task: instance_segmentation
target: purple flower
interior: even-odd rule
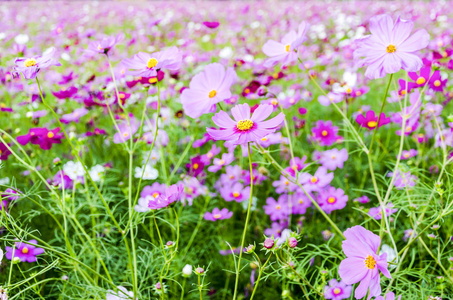
[[[375,129],[377,125],[378,128],[391,122],[391,119],[385,116],[385,113],[381,113],[380,118],[377,117],[375,113],[373,110],[368,110],[370,111],[367,111],[365,116],[361,114],[356,117],[356,121],[360,126],[368,129],[371,130]],[[379,118],[379,123],[378,125],[378,120]]]
[[[266,214],[269,215],[271,220],[273,221],[280,220],[284,220],[289,216],[291,212],[289,208],[289,205],[288,196],[284,194],[279,197],[277,202],[274,198],[271,197],[267,198],[266,203],[267,204],[263,206],[264,209]]]
[[[75,109],[72,113],[66,114],[62,116],[60,120],[64,123],[69,124],[67,123],[73,122],[78,123],[80,118],[88,114],[88,110],[86,108],[82,107],[82,108]]]
[[[411,150],[403,150],[401,155],[400,159],[405,160],[409,159],[410,158],[415,157],[418,153],[418,151],[414,149],[409,149]]]
[[[302,173],[300,176],[300,183],[303,184],[305,191],[309,192],[322,190],[325,187],[330,184],[330,183],[333,179],[334,175],[333,173],[327,173],[327,169],[323,167],[319,167],[315,173],[316,174],[312,175],[308,173]]]
[[[204,218],[205,220],[214,221],[226,219],[232,218],[233,212],[228,211],[228,209],[227,208],[223,208],[222,210],[217,209],[219,208],[214,208],[212,212],[207,212],[204,214]]]
[[[196,156],[191,158],[190,163],[186,164],[186,169],[188,170],[188,174],[195,177],[202,173],[204,169],[205,165],[201,157],[202,156]]]
[[[22,145],[25,145],[29,143],[40,146],[44,150],[50,150],[53,144],[61,144],[61,139],[65,138],[63,134],[59,134],[60,128],[56,128],[50,131],[46,128],[31,128],[28,134],[21,136],[17,136],[17,142]]]
[[[359,299],[364,298],[369,290],[369,298],[380,295],[381,291],[379,270],[388,278],[392,278],[388,270],[387,254],[385,253],[378,255],[377,251],[381,242],[379,236],[374,234],[361,226],[355,226],[348,229],[343,233],[346,238],[342,243],[342,248],[347,258],[340,263],[339,270],[339,274],[343,282],[350,285],[360,282],[359,286],[355,289],[355,298]]]
[[[204,25],[209,28],[212,29],[213,29],[217,28],[220,24],[219,22],[215,21],[206,21],[202,23],[204,24],[202,25]]]
[[[3,194],[2,196],[7,198],[9,200],[14,201],[20,198],[20,192],[17,191],[10,188],[7,188]]]
[[[272,222],[271,227],[264,230],[264,234],[267,236],[272,236],[279,237],[286,226],[287,225],[282,223],[276,222]]]
[[[298,33],[294,30],[287,33],[281,40],[281,42],[270,40],[264,44],[262,49],[265,55],[271,57],[265,61],[264,66],[267,67],[271,67],[275,65],[280,62],[282,63],[282,67],[287,65],[296,60],[297,62],[298,56],[296,52],[298,48],[306,39],[306,34],[309,28],[309,26],[306,22],[302,21],[298,28]]]
[[[150,210],[155,210],[170,206],[173,203],[181,199],[184,191],[184,185],[181,183],[175,184],[170,186],[160,195],[156,197],[153,195],[146,194],[145,197],[140,197],[138,203],[134,208],[138,212],[146,212]]]
[[[72,189],[73,187],[73,182],[71,178],[67,175],[65,174],[63,170],[61,170],[56,173],[51,182],[53,186],[58,187],[60,188],[58,189]]]
[[[410,36],[413,26],[413,21],[400,20],[399,16],[395,23],[389,15],[382,14],[371,18],[369,26],[372,34],[355,41],[358,48],[354,52],[354,57],[359,67],[367,66],[365,76],[371,79],[384,78],[388,73],[392,74],[398,72],[401,68],[409,72],[418,72],[423,65],[422,60],[414,54],[428,45],[430,37],[425,29],[421,29]]]
[[[244,104],[237,105],[231,109],[234,119],[233,121],[226,112],[221,111],[211,118],[215,124],[221,128],[219,129],[215,129],[207,128],[207,132],[216,140],[225,140],[230,141],[234,144],[244,144],[251,142],[258,141],[265,136],[276,131],[279,126],[283,121],[285,116],[282,112],[275,117],[266,121],[264,121],[273,111],[273,107],[270,105],[260,105],[255,110],[251,117],[250,106],[246,103]]]
[[[93,56],[97,54],[105,54],[107,55],[110,50],[119,42],[125,37],[121,34],[116,35],[118,36],[108,36],[99,41],[94,41],[90,42],[85,52],[88,56]]]
[[[206,154],[201,156],[201,159],[205,165],[209,165],[211,162],[212,158],[221,152],[221,148],[216,146],[217,145],[213,144],[211,150],[209,150]]]
[[[275,192],[279,194],[283,193],[294,192],[298,187],[298,186],[287,178],[285,176],[281,175],[279,180],[273,182],[272,185],[276,188]]]
[[[5,246],[6,252],[5,257],[10,260],[11,260],[15,257],[19,258],[21,262],[36,262],[37,260],[36,256],[44,253],[46,251],[42,248],[38,248],[34,245],[38,245],[36,240],[30,240],[28,244],[21,242],[16,242],[15,244],[15,248],[6,246],[6,248]],[[13,254],[14,251],[14,256]]]
[[[113,137],[113,141],[115,144],[119,144],[124,143],[130,139],[138,130],[140,126],[139,127],[139,122],[133,117],[131,118],[130,119],[130,125],[128,120],[123,120],[118,126],[118,132]]]
[[[352,286],[347,284],[342,281],[339,282],[335,279],[331,279],[333,280],[330,280],[328,285],[325,286],[324,299],[340,300],[349,298],[352,292]]]
[[[316,126],[312,128],[312,137],[314,141],[319,142],[321,146],[330,146],[342,138],[341,136],[337,135],[338,131],[338,127],[332,125],[332,123],[329,119],[329,121],[318,120],[316,123]]]
[[[394,185],[396,189],[400,190],[406,187],[411,187],[415,186],[416,180],[418,179],[415,175],[411,175],[411,171],[403,172],[397,170],[396,172]],[[391,177],[393,176],[393,172],[389,172],[386,177]]]
[[[43,69],[47,68],[51,66],[61,66],[61,64],[54,58],[56,49],[52,47],[48,50],[41,56],[32,57],[28,58],[16,58],[15,63],[15,71],[22,73],[25,79],[34,79],[39,71]]]
[[[0,160],[7,160],[10,155],[12,154],[10,150],[8,149],[4,143],[0,143]],[[10,148],[10,144],[6,144],[9,146]]]
[[[76,94],[77,94],[78,90],[78,88],[74,86],[67,88],[62,88],[62,90],[53,92],[52,90],[52,94],[59,99],[65,99],[70,98]]]
[[[290,194],[289,197],[291,200],[292,215],[293,214],[305,214],[308,207],[309,208],[310,207],[312,203],[310,199],[299,189],[298,191],[293,194]]]
[[[126,68],[134,70],[127,73],[134,76],[147,77],[153,77],[157,76],[157,70],[163,69],[167,69],[172,71],[176,71],[180,69],[182,61],[182,57],[180,51],[175,47],[171,47],[167,49],[159,52],[150,54],[142,52],[140,52],[131,59],[124,59],[122,62]]]
[[[352,201],[357,202],[364,204],[368,203],[369,201],[370,203],[370,199],[366,196],[364,194],[364,196],[357,198]]]
[[[319,163],[328,170],[334,171],[337,168],[343,169],[344,163],[348,158],[348,152],[346,148],[339,150],[335,148],[333,148],[333,149],[325,151],[321,153],[321,158],[319,159]]]
[[[338,103],[342,101],[344,96],[342,94],[338,94],[331,92],[330,91],[327,95],[327,96],[322,95],[318,97],[318,100],[320,104],[324,106],[328,106],[332,103]]]
[[[228,67],[225,71],[225,67],[219,63],[211,63],[213,64],[206,65],[203,71],[193,77],[188,88],[184,89],[181,95],[181,101],[185,113],[192,118],[198,118],[202,115],[211,112],[214,105],[232,97],[230,89],[237,79],[236,73],[232,67]]]
[[[210,172],[214,172],[214,173],[220,170],[225,166],[230,164],[230,163],[234,161],[234,154],[233,152],[229,152],[223,154],[221,159],[217,158],[214,158],[213,165],[208,167],[208,171]]]
[[[369,209],[368,214],[372,217],[377,220],[381,220],[382,218],[382,210],[380,206],[376,207],[374,207]],[[392,208],[395,206],[390,202],[389,202],[384,209],[386,217],[388,217],[392,214],[398,211],[398,209]]]
[[[324,211],[329,214],[333,211],[342,209],[345,207],[348,200],[348,196],[344,194],[344,192],[341,188],[336,189],[333,187],[329,187],[319,192],[317,200],[319,204]]]

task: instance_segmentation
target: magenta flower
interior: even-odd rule
[[[233,212],[228,211],[228,209],[226,208],[221,209],[223,210],[219,210],[217,207],[213,209],[212,214],[211,212],[207,212],[204,214],[204,218],[205,220],[214,221],[232,218]]]
[[[343,282],[347,284],[354,284],[360,282],[359,286],[355,289],[355,298],[360,299],[364,297],[369,290],[369,298],[380,295],[381,291],[379,270],[388,278],[392,278],[388,270],[387,253],[379,255],[377,253],[381,240],[378,235],[374,234],[361,226],[355,226],[348,229],[343,233],[346,238],[342,243],[342,248],[347,258],[340,263],[339,270],[339,274]]]
[[[209,28],[212,29],[213,29],[217,28],[220,24],[219,22],[215,21],[206,21],[202,23],[204,24],[202,25],[204,25]]]
[[[306,39],[306,34],[309,28],[309,26],[306,22],[302,21],[298,28],[298,33],[294,30],[289,32],[282,38],[281,42],[270,40],[264,44],[262,49],[265,55],[271,57],[265,61],[264,66],[267,67],[271,67],[275,65],[280,62],[282,63],[282,67],[287,65],[294,61],[297,61],[298,55],[296,52],[298,48]]]
[[[335,148],[322,152],[319,161],[322,165],[324,167],[328,170],[334,171],[336,168],[340,168],[341,170],[344,166],[344,162],[349,159],[348,158],[348,152],[346,148],[339,150]]]
[[[293,194],[288,195],[288,196],[291,200],[292,215],[293,214],[305,214],[307,209],[311,206],[312,203],[310,199],[300,189]]]
[[[59,99],[65,99],[70,98],[75,95],[78,91],[78,88],[74,86],[67,88],[63,88],[62,90],[58,91],[52,91],[52,94]]]
[[[186,168],[188,172],[188,174],[195,177],[202,173],[204,169],[205,165],[203,161],[201,156],[195,156],[190,159],[190,163],[186,164]]]
[[[372,130],[376,128],[377,127],[375,126],[380,127],[387,124],[391,122],[391,119],[385,116],[385,113],[381,113],[379,120],[379,125],[378,122],[378,117],[373,110],[368,110],[370,111],[367,111],[365,116],[361,114],[356,117],[356,121],[360,126],[369,129],[367,130]]]
[[[339,210],[345,207],[348,200],[348,196],[344,194],[343,190],[339,188],[337,189],[331,186],[319,192],[317,200],[321,208],[328,214],[335,210]]]
[[[250,186],[243,187],[245,186],[240,182],[236,182],[234,183],[230,185],[226,185],[220,189],[220,193],[224,200],[227,201],[232,201],[241,202],[249,198],[250,192]]]
[[[388,292],[388,293],[384,295],[386,296],[379,296],[374,299],[377,300],[395,300],[395,296],[396,297],[394,293],[392,292]],[[401,300],[401,294],[397,299],[397,300]]]
[[[36,262],[37,260],[36,256],[44,253],[46,251],[42,248],[38,248],[34,245],[38,245],[36,240],[30,240],[28,244],[21,242],[16,242],[15,244],[15,248],[6,246],[5,248],[6,250],[5,257],[10,260],[11,260],[15,257],[19,258],[21,262]]]
[[[400,190],[406,187],[411,187],[415,186],[416,181],[418,178],[414,175],[412,175],[410,171],[404,172],[397,170],[396,173],[395,178],[395,182],[394,184],[396,189]],[[393,172],[389,172],[386,177],[391,177],[393,176]]]
[[[21,136],[17,137],[18,144],[25,145],[29,143],[40,146],[44,150],[50,150],[53,144],[61,144],[61,139],[65,138],[63,134],[59,134],[60,128],[56,128],[50,131],[46,128],[31,128],[28,134]]]
[[[337,134],[339,129],[335,126],[333,126],[331,120],[327,121],[319,120],[316,122],[316,126],[312,128],[312,139],[317,142],[319,142],[321,146],[330,146],[336,142],[342,139],[342,137],[338,135]]]
[[[134,71],[128,71],[127,73],[134,76],[147,77],[153,77],[157,76],[157,71],[161,69],[167,69],[172,71],[176,71],[180,69],[182,61],[182,56],[179,50],[175,47],[171,47],[167,49],[159,52],[150,54],[142,52],[140,52],[131,59],[125,59],[121,62],[127,69],[131,69]]]
[[[235,105],[231,110],[234,120],[232,120],[226,112],[221,111],[211,118],[215,124],[221,128],[219,130],[215,129],[207,128],[207,132],[216,140],[223,140],[230,141],[234,144],[244,144],[250,142],[258,141],[265,136],[276,131],[279,125],[283,122],[285,115],[282,113],[271,119],[264,121],[273,111],[272,105],[260,105],[255,110],[251,117],[250,108],[248,104]]]
[[[25,79],[34,79],[39,71],[43,69],[47,68],[51,66],[61,66],[61,64],[54,58],[56,49],[52,47],[48,50],[41,56],[32,57],[28,58],[16,58],[15,63],[15,71],[22,73]]]
[[[133,208],[138,212],[146,212],[151,210],[155,210],[167,207],[173,203],[179,200],[183,197],[184,190],[184,186],[181,182],[170,186],[163,191],[161,195],[155,196],[154,192],[152,195],[146,194],[144,198],[142,194],[139,199],[138,204]]]
[[[7,160],[10,155],[12,154],[11,152],[4,143],[0,143],[0,161],[3,160]],[[6,144],[10,147],[12,145],[8,144]]]
[[[413,26],[413,21],[400,20],[399,16],[395,23],[389,15],[382,14],[371,18],[369,24],[370,30],[372,34],[360,39],[356,40],[357,48],[354,52],[354,57],[359,67],[367,66],[365,76],[371,79],[384,78],[388,73],[391,74],[398,72],[401,68],[409,72],[418,72],[423,65],[422,61],[415,53],[428,45],[430,36],[425,29],[421,29],[410,36]]]
[[[400,159],[405,160],[409,159],[410,158],[415,157],[418,153],[419,152],[415,149],[411,149],[409,150],[403,150],[401,155]]]
[[[203,71],[193,77],[188,88],[184,89],[181,95],[181,101],[185,113],[192,118],[197,118],[204,114],[211,112],[214,105],[232,97],[230,89],[237,79],[236,73],[232,67],[228,67],[225,71],[225,67],[219,63],[211,63],[213,64],[206,65]]]
[[[377,220],[381,220],[382,218],[382,211],[381,206],[377,206],[379,207],[373,207],[369,209],[368,214],[372,217]],[[392,214],[398,211],[398,209],[392,208],[395,206],[390,202],[389,202],[384,209],[385,213],[386,216],[388,217]]]
[[[276,193],[280,194],[282,193],[286,193],[295,191],[298,187],[296,184],[289,180],[285,176],[281,175],[279,180],[274,181],[272,184],[275,189]]]
[[[271,197],[267,198],[266,203],[263,207],[265,211],[266,214],[269,215],[271,220],[273,221],[286,219],[291,213],[289,206],[289,202],[288,197],[285,193],[278,198],[278,201]]]
[[[349,298],[352,292],[352,286],[347,284],[342,281],[339,282],[335,279],[331,279],[333,280],[330,280],[328,285],[325,286],[324,299],[340,300]]]

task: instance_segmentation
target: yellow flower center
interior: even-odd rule
[[[400,93],[401,95],[405,95],[406,94],[406,90],[402,90]]]
[[[321,132],[322,136],[327,136],[328,134],[329,133],[325,130],[324,130]]]
[[[250,89],[248,88],[247,87],[244,91],[245,95],[246,94],[250,93]]]
[[[376,127],[377,123],[376,121],[369,121],[367,124],[368,127],[372,128]]]
[[[424,77],[419,77],[416,81],[417,84],[420,85],[425,83],[426,81]]]
[[[332,159],[336,159],[336,156],[334,155],[331,156]]]
[[[364,262],[366,267],[369,269],[374,269],[376,264],[376,262],[374,258],[370,255],[368,255],[365,260]]]
[[[49,138],[53,138],[54,137],[54,133],[52,132],[48,132],[47,137]]]
[[[440,80],[436,80],[435,82],[434,80],[434,86],[439,87],[441,85],[441,81]]]
[[[25,246],[22,250],[23,255],[24,254],[27,254],[29,251],[30,250],[26,247]]]
[[[221,214],[215,214],[213,215],[214,219],[220,219],[221,218]]]
[[[126,97],[125,94],[119,94],[119,98],[122,99],[124,99]]]
[[[360,96],[361,95],[361,91],[357,91],[356,94],[356,96]]]
[[[157,198],[160,194],[158,192],[156,192],[151,195],[155,198]]]
[[[100,44],[99,46],[98,44],[98,48],[97,46],[98,50],[102,50],[103,49]]]
[[[334,294],[337,295],[341,293],[341,289],[339,288],[335,288],[333,291]]]
[[[126,132],[124,133],[123,134],[124,137],[128,137],[129,134]]]
[[[390,44],[386,49],[387,53],[394,53],[396,50],[396,46],[392,44]]]
[[[29,58],[31,59],[26,59],[24,62],[25,67],[29,67],[34,66],[38,63],[36,61],[34,58]]]
[[[285,183],[284,181],[285,185],[289,185],[289,181],[285,181]]]
[[[285,49],[286,47],[286,52],[289,52],[290,50],[290,45],[288,45],[290,44],[286,45]]]
[[[350,94],[351,92],[352,94],[352,89],[351,88],[347,88],[346,93]]]
[[[247,120],[240,120],[237,124],[236,126],[238,130],[242,131],[246,131],[253,127],[254,123],[249,119],[245,119]]]
[[[313,183],[316,183],[318,181],[317,177],[313,176],[310,181]]]
[[[405,153],[404,156],[406,158],[410,157],[409,156],[409,153]]]
[[[274,73],[273,76],[274,79],[278,79],[279,75],[278,73]]]
[[[280,204],[279,206],[278,204],[276,207],[277,210],[280,210],[281,208]]]
[[[150,69],[154,68],[157,64],[158,63],[157,59],[153,58],[150,58],[147,63],[147,67]]]
[[[335,202],[336,202],[336,198],[332,197],[329,197],[327,201],[332,204]]]
[[[193,165],[193,169],[197,170],[199,167],[200,166],[196,163],[194,164]]]
[[[303,204],[304,203],[303,199],[299,199],[298,203],[299,201],[299,204]]]
[[[211,98],[215,97],[217,93],[216,90],[213,90],[209,92],[209,98]]]
[[[233,197],[238,198],[240,195],[240,193],[236,192],[234,192],[233,195]]]
[[[224,160],[220,160],[219,163],[219,165],[224,165],[225,163],[225,161]]]

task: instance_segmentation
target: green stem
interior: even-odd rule
[[[236,273],[235,287],[234,290],[233,300],[235,300],[237,296],[237,292],[239,281],[239,277],[241,266],[241,262],[243,251],[245,240],[248,224],[250,216],[252,202],[253,194],[253,189],[254,185],[253,182],[254,180],[253,175],[253,171],[251,158],[250,143],[247,144],[248,150],[249,164],[251,180],[251,185],[250,196],[248,206],[246,219],[243,232],[241,244],[239,251],[239,256]]]

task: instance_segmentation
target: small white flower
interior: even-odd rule
[[[387,253],[387,261],[389,264],[389,268],[391,269],[395,268],[398,262],[398,259],[395,260],[397,257],[395,250],[390,246],[386,244],[383,244],[382,246],[379,254],[386,253]],[[391,263],[393,264],[390,264]]]
[[[151,166],[150,165],[146,165],[143,170],[143,167],[136,167],[135,170],[135,178],[141,178],[143,172],[143,179],[148,180],[153,180],[157,178],[159,174],[158,171]]]
[[[66,175],[72,180],[76,180],[79,177],[83,177],[85,173],[82,164],[79,162],[76,163],[72,161],[69,161],[63,166],[63,170]]]
[[[98,164],[98,165],[93,166],[89,172],[90,175],[93,181],[96,182],[100,181],[104,174],[105,170],[105,168],[101,165]]]

